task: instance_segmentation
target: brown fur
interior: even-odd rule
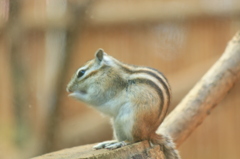
[[[161,135],[154,133],[153,135],[152,133],[150,140],[153,144],[160,145],[162,146],[164,154],[166,157],[166,159],[180,159],[179,153],[178,152],[175,148],[175,145],[172,140],[170,136],[165,135]]]

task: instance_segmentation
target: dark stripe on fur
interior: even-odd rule
[[[167,99],[168,99],[167,103],[168,101],[167,105],[171,104],[170,103],[170,97],[171,97],[169,89],[170,89],[167,85],[163,80],[163,79],[158,76],[154,73],[150,71],[142,70],[137,71],[133,71],[126,67],[119,65],[125,72],[133,74],[136,73],[145,73],[156,78],[163,86],[165,90],[166,94],[167,92]],[[151,70],[153,70],[158,72],[163,78],[167,80],[164,76],[163,74],[158,71],[154,69]],[[145,68],[152,69],[147,67]]]
[[[87,79],[93,76],[98,73],[100,73],[99,70],[101,69],[105,69],[108,67],[104,65],[103,67],[102,65],[102,67],[98,69],[93,71],[81,79],[82,81]],[[86,72],[87,72],[90,67],[89,66],[86,70]]]
[[[128,80],[128,84],[130,85],[138,83],[142,84],[140,83],[142,83],[146,84],[150,86],[157,92],[159,97],[161,100],[159,114],[160,117],[160,113],[161,114],[164,103],[164,100],[162,90],[158,87],[157,83],[156,85],[153,81],[147,79],[141,78],[135,78],[137,79]]]
[[[159,71],[156,69],[149,67],[145,67],[147,68],[157,72],[158,73],[168,82],[168,80],[163,73]],[[170,88],[169,87],[169,89],[170,89]]]

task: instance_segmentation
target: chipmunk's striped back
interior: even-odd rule
[[[149,67],[145,67],[130,65],[117,61],[119,60],[114,59],[114,61],[118,66],[120,69],[124,71],[124,73],[128,74],[131,77],[127,80],[130,82],[143,83],[150,86],[151,87],[157,92],[159,97],[161,100],[161,102],[159,106],[159,120],[163,120],[167,112],[168,108],[170,104],[171,96],[171,89],[167,79],[166,78],[162,73],[155,69]]]

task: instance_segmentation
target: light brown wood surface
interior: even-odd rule
[[[135,159],[133,158],[144,159],[150,158],[159,159],[164,159],[164,156],[158,145],[151,147],[147,141],[142,141],[144,142],[141,142],[126,146],[118,149],[112,150],[102,149],[98,150],[94,150],[92,149],[93,145],[88,145],[76,147],[59,151],[34,158],[32,159]]]
[[[238,2],[232,1],[233,2],[231,7],[224,5],[220,5],[220,3],[217,5],[212,5],[209,8],[209,3],[199,2],[195,1],[186,3],[179,1],[170,1],[172,2],[166,1],[153,1],[150,3],[147,1],[139,1],[133,0],[131,1],[102,1],[98,3],[94,3],[88,14],[87,19],[91,24],[98,25],[120,25],[125,24],[148,23],[152,23],[162,21],[183,21],[193,19],[206,17],[210,18],[213,17],[217,18],[236,17],[236,19],[239,14],[240,10],[240,6]]]

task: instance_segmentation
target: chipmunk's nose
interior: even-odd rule
[[[66,90],[68,93],[72,93],[74,91],[70,88],[72,87],[67,86]]]

